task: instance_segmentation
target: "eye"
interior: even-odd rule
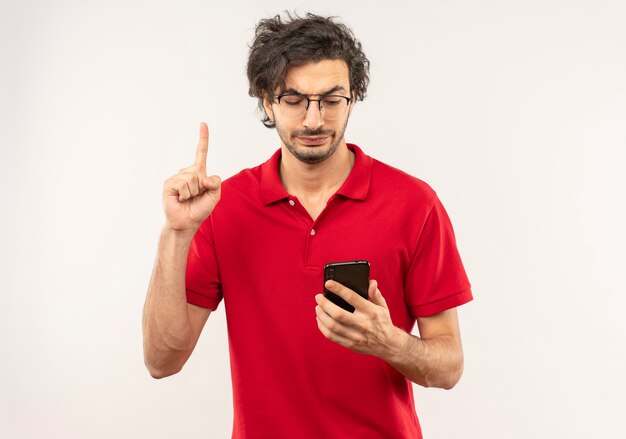
[[[284,95],[286,96],[282,96],[280,102],[290,106],[297,106],[302,105],[302,104],[305,100],[304,98],[296,95]]]
[[[344,99],[342,97],[334,96],[328,96],[322,100],[322,105],[327,107],[331,107],[340,105]]]

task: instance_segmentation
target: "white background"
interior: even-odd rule
[[[466,360],[464,379],[451,391],[415,387],[417,408],[426,438],[624,438],[626,328],[622,320],[626,289],[626,3],[619,1],[320,1],[299,3],[288,1],[1,1],[0,19],[0,436],[4,438],[112,438],[229,437],[232,423],[232,399],[223,306],[211,316],[193,356],[179,375],[159,381],[150,378],[142,362],[141,312],[164,217],[161,208],[161,182],[194,160],[198,123],[204,119],[210,126],[209,171],[226,177],[265,160],[280,144],[275,132],[263,127],[247,94],[246,56],[256,21],[297,5],[299,10],[338,15],[355,31],[372,63],[369,97],[357,105],[347,132],[347,140],[361,145],[368,154],[421,178],[436,189],[451,217],[476,300],[459,309]]]

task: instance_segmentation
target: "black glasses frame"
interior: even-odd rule
[[[350,102],[354,99],[352,98],[340,95],[333,95],[333,94],[322,96],[318,99],[312,99],[308,96],[303,94],[291,93],[286,93],[274,97],[275,101],[276,100],[279,105],[282,98],[288,96],[296,96],[306,99],[305,112],[308,111],[311,102],[317,102],[319,111],[321,112],[323,108],[322,105],[322,100],[329,98],[342,98],[346,100],[346,109],[350,104]]]

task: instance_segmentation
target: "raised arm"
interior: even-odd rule
[[[163,203],[166,222],[161,232],[156,259],[144,306],[143,319],[143,333],[144,361],[151,375],[155,378],[162,378],[179,372],[193,351],[204,325],[210,314],[210,310],[186,303],[185,278],[187,257],[192,240],[201,223],[210,215],[220,198],[221,184],[220,178],[216,176],[206,177],[206,162],[208,147],[208,129],[206,123],[201,123],[199,139],[194,164],[181,170],[175,175],[165,181],[163,187]]]

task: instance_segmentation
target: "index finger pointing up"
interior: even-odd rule
[[[208,150],[208,128],[206,122],[201,122],[200,127],[199,136],[199,140],[196,153],[195,163],[204,165],[206,167],[207,154]]]

